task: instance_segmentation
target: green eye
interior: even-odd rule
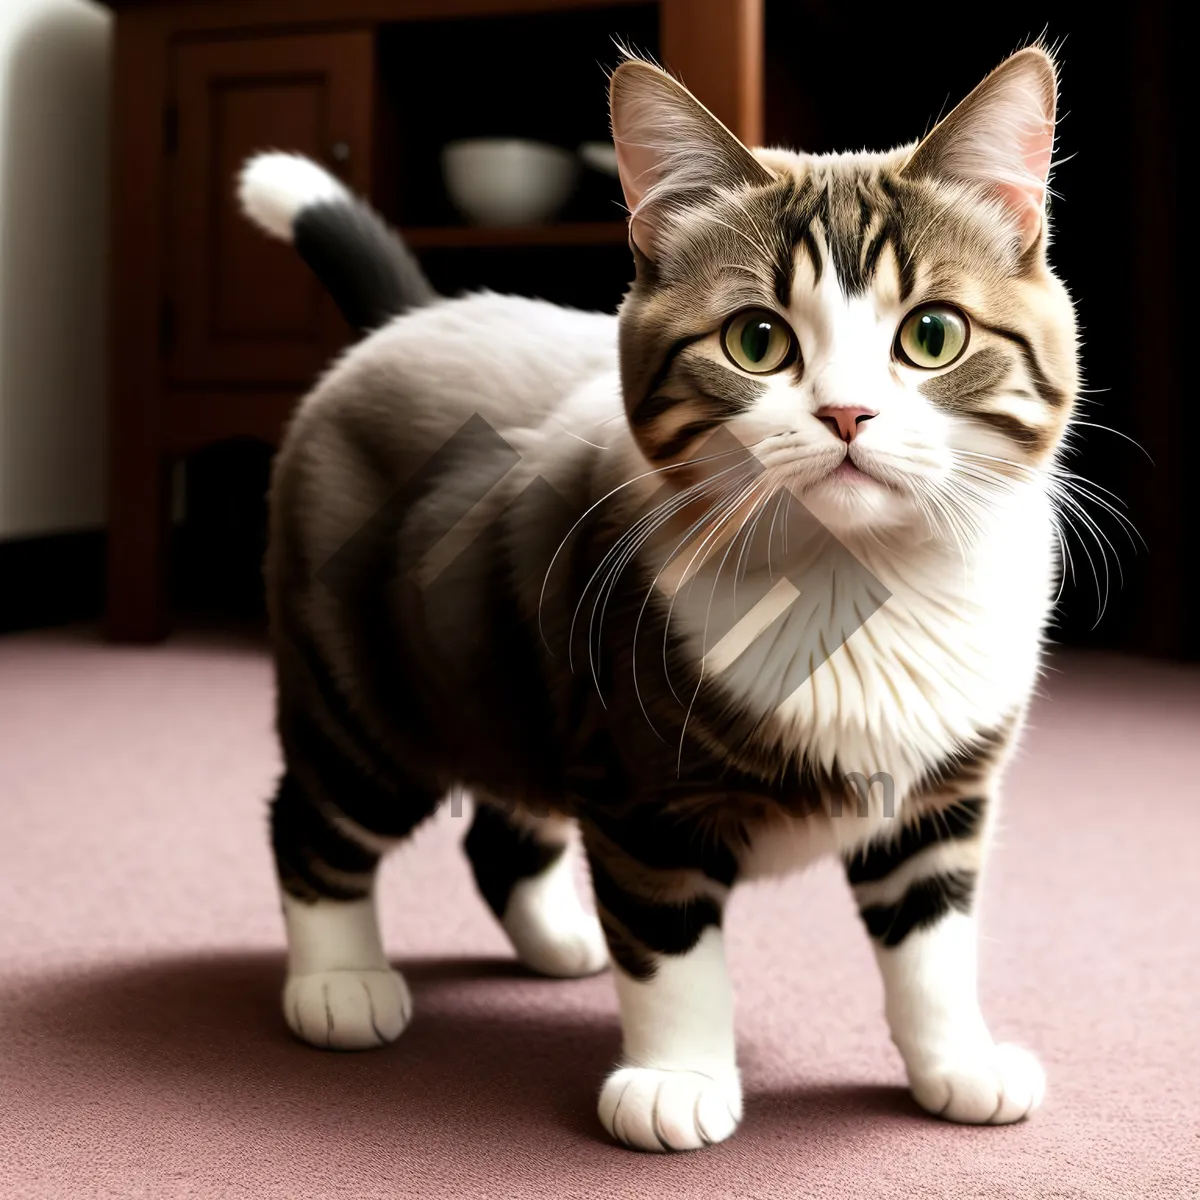
[[[969,338],[969,322],[959,310],[943,304],[929,304],[914,310],[905,317],[898,330],[895,345],[895,353],[902,361],[917,368],[934,369],[949,366],[959,358],[966,348]]]
[[[795,356],[796,340],[791,328],[781,318],[767,310],[753,309],[734,315],[726,324],[722,332],[722,344],[727,357],[741,369],[754,374],[767,374],[775,371],[791,362]]]

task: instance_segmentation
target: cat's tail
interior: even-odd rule
[[[407,246],[373,209],[317,164],[299,155],[269,151],[246,161],[238,181],[238,199],[245,215],[269,235],[290,242],[331,295],[348,322],[361,332],[375,329],[406,310],[433,302],[439,298]]]

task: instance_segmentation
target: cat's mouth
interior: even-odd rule
[[[855,456],[849,446],[839,462],[835,463],[822,477],[815,481],[816,486],[824,485],[846,489],[855,489],[877,487],[892,488],[893,484],[871,469],[870,463],[862,456]]]
[[[783,455],[767,452],[760,458],[769,474],[799,497],[808,496],[838,505],[880,498],[885,494],[904,494],[904,484],[887,465],[873,461],[873,454],[852,446],[826,446],[818,448],[781,447]]]
[[[858,466],[847,456],[830,474],[827,478],[840,480],[852,483],[859,480],[875,479]]]

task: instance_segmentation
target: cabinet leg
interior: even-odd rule
[[[169,463],[156,455],[143,464],[121,464],[118,475],[111,481],[108,559],[107,632],[112,641],[152,643],[165,637],[169,628],[169,574],[170,486]]]

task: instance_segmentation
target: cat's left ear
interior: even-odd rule
[[[904,170],[912,178],[928,177],[943,178],[970,184],[1001,200],[1013,220],[1023,252],[1037,240],[1044,226],[1046,197],[1054,138],[1057,83],[1054,61],[1042,48],[1034,46],[1015,53],[985,78],[919,145]]]
[[[660,68],[638,59],[620,64],[610,81],[610,112],[619,173],[631,219],[630,234],[635,246],[652,261],[656,258],[673,214],[722,187],[769,184],[775,177],[753,157],[749,150],[682,85]]]

